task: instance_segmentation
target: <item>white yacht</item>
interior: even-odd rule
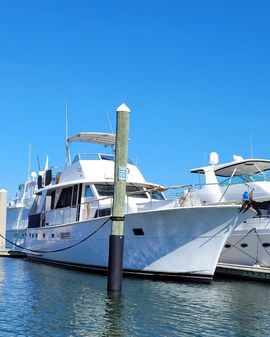
[[[258,265],[270,267],[270,164],[270,160],[262,159],[244,159],[238,156],[234,156],[234,161],[223,164],[218,164],[218,156],[214,153],[212,153],[216,158],[211,165],[194,169],[190,172],[205,175],[205,184],[199,189],[191,192],[192,198],[199,198],[202,204],[223,204],[232,203],[239,204],[245,201],[246,207],[251,205],[256,210],[257,214],[253,217],[244,221],[235,229],[226,242],[222,250],[219,262],[246,265]]]
[[[255,213],[251,208],[242,214],[239,205],[180,207],[177,200],[167,200],[160,190],[160,186],[146,181],[136,165],[130,161],[127,166],[126,209],[124,229],[125,241],[123,267],[125,274],[134,273],[143,276],[180,278],[204,281],[210,281],[214,273],[222,247],[234,228]],[[72,163],[68,163],[63,171],[57,175],[55,183],[49,183],[45,186],[40,186],[34,203],[30,212],[26,238],[24,244],[28,258],[50,263],[99,271],[106,271],[108,264],[108,245],[111,232],[111,215],[114,181],[114,156],[110,154],[88,154],[84,153],[76,156]],[[69,144],[74,141],[113,146],[115,142],[115,135],[104,133],[81,133],[67,139],[67,158],[69,158]]]
[[[6,241],[6,248],[14,248],[11,242],[15,243],[19,243],[28,225],[28,218],[29,212],[35,198],[35,193],[37,190],[37,174],[33,171],[29,176],[26,182],[20,184],[17,191],[15,196],[8,201],[7,209],[6,230],[6,237],[8,241]]]

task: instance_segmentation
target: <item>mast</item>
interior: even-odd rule
[[[29,144],[28,153],[28,180],[30,180],[31,176],[31,144]]]
[[[71,162],[70,155],[69,147],[68,134],[68,107],[67,98],[66,100],[66,132],[65,139],[66,155],[66,166],[70,166]]]

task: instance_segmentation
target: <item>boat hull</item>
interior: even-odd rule
[[[126,214],[124,230],[125,240],[123,266],[124,272],[142,276],[182,278],[197,280],[210,280],[214,273],[222,247],[234,228],[248,217],[252,216],[254,212],[250,210],[243,214],[239,214],[239,206],[202,206],[140,212]],[[26,248],[33,251],[26,251],[28,257],[46,262],[81,268],[94,269],[98,271],[106,271],[108,264],[109,238],[111,231],[111,223],[108,217],[68,224],[28,229],[25,244]]]
[[[7,207],[7,211],[6,232],[6,237],[8,241],[6,241],[6,248],[10,249],[14,248],[12,244],[9,241],[16,243],[14,244],[19,244],[21,243],[21,239],[28,225],[28,217],[30,209],[29,207]]]
[[[234,230],[228,239],[225,245],[222,250],[220,257],[219,262],[224,263],[247,265],[251,266],[254,265],[259,265],[267,267],[270,267],[270,217],[255,217],[245,221]]]

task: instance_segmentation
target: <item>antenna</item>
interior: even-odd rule
[[[39,155],[37,155],[37,162],[39,170],[40,171],[41,171],[39,157]]]
[[[49,159],[47,154],[45,163],[45,167],[44,171],[47,171],[48,169]]]
[[[30,180],[31,176],[31,144],[29,144],[28,153],[28,180]]]
[[[114,133],[111,122],[108,111],[106,112],[109,123],[111,131],[111,133]]]
[[[71,161],[70,156],[69,146],[68,139],[68,107],[67,98],[66,101],[66,133],[65,138],[66,154],[66,165],[69,166],[70,166]]]

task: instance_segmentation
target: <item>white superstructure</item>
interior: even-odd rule
[[[155,184],[146,182],[140,170],[130,161],[127,166],[126,210],[124,230],[125,239],[123,269],[125,273],[135,273],[146,276],[164,276],[202,280],[211,280],[222,248],[228,236],[237,225],[253,215],[255,211],[249,210],[243,214],[239,212],[240,206],[231,205],[213,206],[179,207],[178,200],[167,200],[160,191],[161,187]],[[114,144],[115,135],[100,133],[82,133],[67,139],[67,166],[61,173],[57,174],[55,183],[50,183],[38,190],[36,199],[30,212],[27,233],[24,244],[29,258],[62,265],[105,271],[108,264],[108,244],[111,231],[111,224],[110,217],[111,213],[114,183],[114,156],[109,154],[78,154],[71,164],[68,146],[71,141],[81,141],[109,146]]]
[[[219,262],[249,265],[260,265],[270,267],[270,178],[269,174],[270,170],[270,160],[262,159],[244,159],[238,156],[234,156],[234,161],[219,165],[215,163],[209,166],[192,169],[191,172],[205,175],[205,184],[199,189],[191,192],[191,197],[199,199],[204,204],[221,204],[232,203],[239,204],[245,201],[246,206],[252,205],[257,213],[254,217],[246,220],[236,228],[228,239],[224,246],[220,257]]]
[[[35,197],[35,193],[37,189],[37,176],[35,172],[32,172],[30,176],[24,183],[20,184],[17,191],[15,196],[9,200],[7,207],[7,211],[6,230],[5,237],[10,241],[16,243],[20,242],[23,234],[28,224],[28,215],[31,207],[33,203]],[[6,240],[6,248],[12,248],[12,244]]]

